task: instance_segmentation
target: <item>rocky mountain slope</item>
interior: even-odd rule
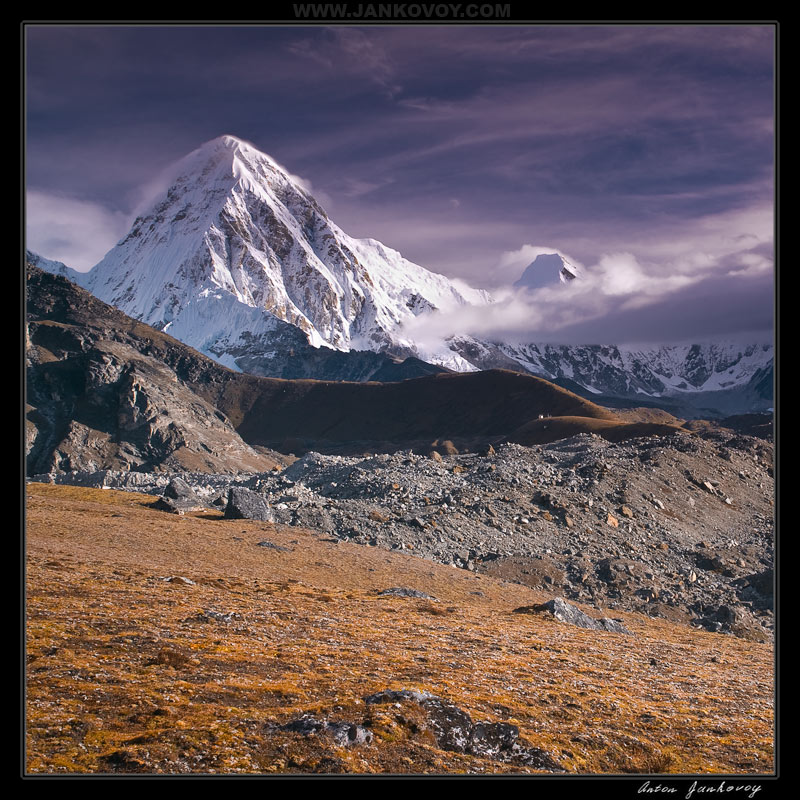
[[[492,302],[488,293],[426,270],[376,240],[351,238],[336,225],[300,181],[265,154],[233,136],[222,136],[203,145],[176,165],[163,194],[134,223],[128,234],[88,273],[79,273],[62,264],[30,253],[28,258],[44,269],[68,277],[131,316],[164,331],[228,367],[262,376],[343,380],[394,380],[401,374],[384,368],[410,357],[416,359],[402,370],[402,377],[412,376],[411,364],[429,371],[420,361],[459,371],[508,368],[553,380],[571,390],[606,403],[652,402],[685,417],[724,416],[772,408],[773,356],[771,344],[717,342],[664,347],[622,348],[612,344],[578,346],[480,340],[454,330],[449,337],[413,340],[402,326],[422,314]],[[540,254],[514,285],[519,292],[581,280],[581,271],[558,254]]]
[[[278,455],[254,450],[242,440],[224,414],[189,388],[180,376],[194,356],[183,344],[164,337],[106,305],[68,281],[29,266],[27,277],[26,363],[26,448],[29,472],[109,469],[193,469],[234,472],[241,469],[269,469],[284,461]]]
[[[170,336],[126,316],[69,281],[31,266],[28,272],[28,340],[27,419],[29,473],[101,469],[183,468],[210,471],[254,469],[263,457],[251,448],[260,447],[298,454],[310,449],[338,452],[390,451],[411,447],[427,451],[438,441],[465,450],[506,440],[523,442],[546,441],[591,429],[613,439],[676,430],[673,424],[624,422],[605,409],[539,378],[500,371],[460,374],[443,373],[394,383],[351,383],[332,381],[283,381],[234,372],[205,357]]]

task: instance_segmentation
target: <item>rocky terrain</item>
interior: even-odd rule
[[[335,540],[404,551],[439,563],[520,583],[592,605],[640,612],[758,641],[770,639],[773,623],[772,445],[761,439],[735,434],[714,433],[705,438],[681,434],[611,443],[597,435],[583,434],[540,446],[504,445],[481,454],[450,455],[443,446],[425,456],[406,451],[360,458],[308,453],[283,470],[234,476],[182,473],[189,509],[230,507],[227,514],[320,531]],[[161,494],[176,475],[116,472],[39,475],[32,479]],[[176,504],[166,510],[182,511]]]
[[[345,453],[388,452],[408,448],[427,453],[435,442],[452,442],[461,451],[506,441],[532,444],[590,430],[613,439],[677,430],[676,423],[624,421],[603,408],[542,379],[501,370],[461,374],[438,373],[391,383],[269,379],[231,371],[167,335],[129,317],[64,278],[30,266],[27,275],[26,360],[26,435],[28,473],[107,469],[161,470],[172,469],[219,472],[260,471],[285,462],[283,456],[312,450]]]
[[[413,551],[359,545],[318,529],[227,517],[219,510],[166,513],[152,495],[31,482],[26,493],[26,775],[307,775],[312,774],[563,775],[698,775],[705,778],[769,776],[774,769],[773,646],[636,613],[559,601],[550,592],[410,555]]]
[[[26,423],[27,770],[31,773],[678,773],[768,773],[772,767],[774,576],[774,458],[771,422],[757,415],[688,423],[657,408],[612,411],[541,379],[504,370],[465,374],[440,373],[389,384],[275,380],[231,371],[165,334],[126,316],[64,279],[30,267],[28,276]]]

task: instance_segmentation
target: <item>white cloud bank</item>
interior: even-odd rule
[[[581,269],[581,279],[520,293],[507,288],[494,292],[494,302],[484,307],[461,307],[420,315],[403,328],[408,338],[428,345],[454,335],[470,335],[480,338],[561,343],[630,343],[728,335],[741,331],[763,331],[772,325],[773,258],[771,210],[730,213],[702,219],[673,239],[639,242],[638,251],[607,252],[588,268],[558,248],[528,244],[501,255],[495,269],[512,283],[537,256],[555,252]]]

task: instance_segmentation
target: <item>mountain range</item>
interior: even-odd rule
[[[310,450],[335,453],[391,452],[402,449],[474,452],[505,441],[529,444],[551,441],[576,433],[593,432],[613,441],[651,434],[669,434],[682,430],[676,419],[660,422],[625,421],[608,410],[541,378],[502,370],[461,373],[443,372],[390,383],[271,379],[230,370],[165,333],[129,317],[66,279],[29,265],[27,269],[28,298],[26,322],[26,445],[29,474],[110,469],[143,471],[184,470],[205,472],[266,471],[282,461],[279,454],[300,454]]]
[[[492,294],[427,270],[374,239],[354,239],[339,228],[299,180],[255,147],[233,136],[222,136],[201,146],[178,163],[167,178],[168,188],[136,219],[127,235],[87,274],[29,252],[27,259],[44,270],[65,276],[123,312],[174,337],[232,369],[262,376],[343,380],[395,380],[448,370],[460,372],[504,368],[544,377],[583,396],[608,405],[656,405],[686,417],[713,416],[768,410],[772,405],[773,353],[771,344],[720,342],[635,348],[608,343],[579,346],[483,340],[454,331],[449,337],[423,341],[410,339],[403,326],[418,315],[492,303]],[[514,285],[519,292],[582,279],[580,271],[559,254],[540,254]]]

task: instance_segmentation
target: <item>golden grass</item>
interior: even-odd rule
[[[480,720],[512,722],[531,745],[546,750],[571,773],[767,774],[773,771],[772,647],[627,614],[623,621],[635,635],[602,634],[511,611],[547,599],[542,592],[376,548],[332,543],[327,535],[247,521],[225,521],[216,512],[177,517],[151,509],[152,498],[116,492],[30,484],[27,508],[27,772],[32,773],[148,772],[153,773],[435,773],[527,771],[508,764],[438,749],[416,706],[364,706],[363,696],[387,688],[414,688],[442,696]],[[376,736],[372,744],[346,749],[320,736],[304,737],[274,727],[304,714],[368,724]],[[435,596],[438,602],[376,594],[391,586],[408,586]],[[266,536],[288,552],[256,547]],[[204,616],[206,609],[230,616],[227,622]],[[194,584],[163,580],[179,574]]]

